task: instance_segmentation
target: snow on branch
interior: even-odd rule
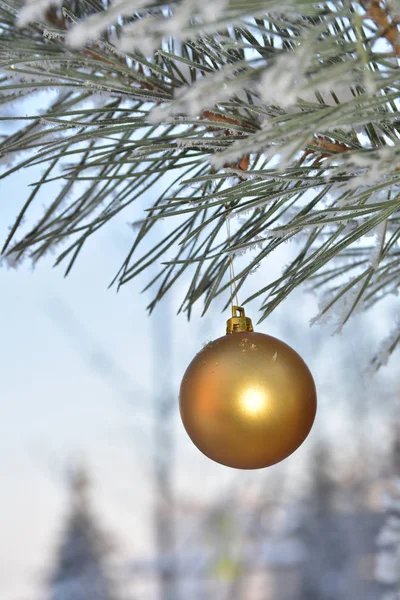
[[[363,149],[359,151],[355,150],[343,155],[341,164],[332,170],[332,175],[339,171],[342,174],[346,171],[351,178],[346,185],[346,190],[353,190],[357,188],[361,185],[364,187],[372,186],[395,172],[400,161],[400,144],[395,144],[391,146],[384,146],[380,148]],[[334,162],[338,159],[333,157],[326,162]]]
[[[305,74],[310,65],[312,54],[308,45],[304,44],[294,51],[290,52],[286,52],[276,58],[273,65],[265,69],[260,79],[258,90],[261,98],[268,104],[276,104],[285,108],[295,104],[299,94],[299,90],[305,81]]]
[[[49,8],[56,6],[60,7],[64,0],[26,0],[26,1],[18,17],[17,22],[20,27],[24,27],[35,21],[42,19]]]
[[[105,10],[85,17],[79,21],[74,19],[72,14],[64,9],[64,13],[72,22],[66,37],[67,44],[74,48],[80,48],[89,42],[96,40],[107,30],[112,30],[118,23],[119,27],[118,39],[114,40],[116,44],[124,53],[136,50],[147,55],[152,55],[156,48],[160,46],[162,40],[172,36],[177,39],[184,40],[201,36],[205,33],[213,33],[247,13],[246,5],[230,6],[229,0],[180,0],[180,2],[167,2],[157,8],[151,0],[114,0]],[[49,6],[62,5],[62,0],[26,0],[18,20],[21,27],[43,17]],[[265,7],[261,2],[255,13],[263,14],[267,8],[269,12],[288,10],[293,12],[293,2],[289,0],[283,4],[277,0],[270,0]],[[121,17],[135,18],[133,22],[121,24]],[[256,7],[252,7],[253,15]]]
[[[150,0],[115,0],[109,8],[104,12],[92,15],[71,27],[67,36],[67,42],[71,47],[78,48],[83,46],[90,40],[97,40],[106,29],[116,24],[120,17],[129,17],[136,16],[137,20],[123,26],[121,32],[121,38],[117,43],[122,51],[131,51],[136,49],[145,54],[152,54],[159,45],[162,39],[171,35],[179,37],[190,30],[189,23],[196,15],[205,23],[216,23],[220,17],[227,3],[227,0],[184,0],[179,3],[172,3],[167,11],[161,9],[155,10]],[[150,5],[151,9],[146,10]]]
[[[119,17],[129,17],[145,7],[149,4],[149,0],[115,0],[108,10],[100,13],[93,14],[71,27],[67,35],[67,42],[71,47],[76,48],[84,46],[87,42],[98,39],[101,35],[110,25],[114,25],[117,21]]]
[[[201,77],[193,84],[189,86],[183,86],[175,90],[173,102],[167,105],[154,108],[149,115],[149,120],[154,123],[167,122],[172,117],[176,115],[183,114],[191,116],[197,116],[204,110],[231,98],[237,91],[242,90],[246,76],[242,74],[238,77],[238,64],[226,65],[219,70]]]
[[[153,174],[166,172],[170,159],[176,168],[188,166],[189,183],[202,191],[212,192],[210,212],[224,200],[229,207],[229,218],[236,217],[242,226],[230,251],[237,256],[247,251],[262,254],[292,239],[314,252],[305,260],[286,268],[282,284],[277,284],[282,298],[311,271],[313,282],[336,286],[321,308],[322,319],[334,312],[340,327],[355,310],[367,308],[373,299],[395,287],[398,252],[397,231],[399,215],[397,196],[400,188],[399,81],[397,59],[375,43],[379,37],[391,42],[390,51],[400,45],[393,37],[398,28],[388,16],[389,30],[385,31],[382,10],[395,12],[392,5],[381,0],[365,0],[355,12],[360,18],[354,26],[354,4],[299,0],[167,0],[163,3],[152,0],[113,0],[97,3],[63,2],[59,0],[26,0],[16,22],[20,27],[44,18],[40,26],[22,32],[7,28],[7,67],[0,85],[0,104],[37,91],[58,89],[57,104],[40,110],[39,131],[29,128],[1,144],[0,161],[7,162],[23,150],[45,149],[44,159],[53,150],[67,150],[72,159],[65,179],[87,179],[92,156],[99,167],[96,185],[103,186],[100,196],[109,198],[123,181],[125,165],[141,162],[140,175],[115,197],[124,208],[141,188],[140,178],[151,180]],[[179,200],[175,211],[178,215],[184,201],[197,204],[182,212],[188,220],[209,204],[206,195],[181,198],[178,184],[170,196]],[[53,207],[47,219],[72,232],[81,218],[78,210],[60,218]],[[94,187],[85,193],[85,216],[95,219],[99,191]],[[57,243],[57,229],[44,243],[37,232],[16,247]],[[386,361],[400,334],[399,327],[380,354],[379,363]],[[94,142],[80,164],[81,141]],[[14,2],[0,0],[8,19]],[[330,262],[338,258],[342,261],[329,278]],[[363,242],[368,235],[375,235],[375,243]],[[121,282],[132,267],[128,260]],[[194,281],[194,296],[202,291]],[[264,220],[263,211],[270,213],[272,220]],[[146,136],[151,127],[156,131],[151,138]],[[9,264],[19,260],[10,253]],[[248,268],[256,269],[255,258]]]

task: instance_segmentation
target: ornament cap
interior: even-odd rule
[[[251,319],[245,316],[245,312],[243,307],[236,306],[232,306],[232,317],[227,320],[226,334],[231,334],[235,332],[239,332],[246,331],[252,332],[254,331]]]

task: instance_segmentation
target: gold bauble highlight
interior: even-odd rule
[[[209,343],[196,355],[185,372],[180,389],[180,413],[185,428],[193,443],[209,458],[224,465],[240,469],[256,469],[270,466],[286,458],[300,446],[310,432],[316,413],[316,391],[313,377],[301,356],[289,346],[275,337],[252,331],[251,319],[245,317],[242,307],[233,307],[233,316],[238,309],[241,315],[228,320],[228,334]]]

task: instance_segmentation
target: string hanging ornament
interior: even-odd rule
[[[239,306],[236,289],[236,304],[232,288],[234,277],[233,257],[230,253],[230,280],[232,315],[227,321],[226,334],[207,344],[193,359],[187,368],[181,383],[179,398],[180,412],[183,424],[191,440],[203,454],[220,464],[239,469],[260,469],[278,463],[294,452],[308,436],[315,418],[317,403],[316,388],[311,372],[300,355],[286,343],[272,336],[254,331],[251,319],[245,315],[244,307]],[[230,229],[227,221],[228,248],[230,248]]]

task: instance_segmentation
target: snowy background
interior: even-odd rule
[[[6,600],[34,600],[46,597],[46,581],[53,568],[70,504],[67,470],[73,465],[84,463],[92,481],[91,504],[101,526],[115,540],[115,572],[127,597],[158,598],[154,562],[158,552],[154,532],[154,511],[158,501],[154,475],[155,459],[163,455],[172,489],[179,554],[194,552],[199,540],[193,533],[216,507],[231,506],[233,499],[246,514],[269,494],[278,506],[300,506],[310,488],[316,448],[328,447],[328,469],[336,486],[349,492],[338,509],[345,513],[355,485],[368,490],[364,508],[383,516],[382,492],[393,471],[391,457],[399,384],[395,358],[371,381],[362,373],[382,338],[391,331],[397,303],[389,297],[374,313],[356,317],[339,336],[332,337],[329,325],[309,327],[309,321],[318,311],[318,298],[301,291],[295,293],[258,330],[282,338],[302,355],[314,374],[319,395],[319,408],[313,431],[302,447],[290,458],[266,471],[240,472],[210,462],[191,444],[179,420],[177,400],[180,380],[189,361],[207,340],[224,335],[227,315],[218,303],[201,319],[199,306],[190,323],[175,314],[186,285],[182,281],[150,318],[145,311],[152,293],[139,293],[151,276],[143,276],[123,287],[119,293],[106,289],[123,259],[134,235],[128,223],[142,217],[141,207],[112,223],[93,238],[66,280],[61,268],[52,269],[51,255],[33,268],[26,262],[17,269],[0,268],[0,380],[1,402],[0,437],[0,474],[2,481],[0,504],[0,596]],[[41,174],[30,170],[1,181],[0,239],[4,239],[26,195],[26,186]],[[292,251],[289,245],[255,273],[246,288],[246,296],[280,272]],[[164,395],[169,404],[170,449],[161,445],[158,406]],[[246,307],[247,314],[257,322],[257,303]],[[276,516],[267,525],[280,528]],[[342,589],[327,580],[326,589]],[[276,547],[265,556],[277,556]],[[215,590],[208,598],[220,598]],[[350,598],[331,594],[326,598]]]

